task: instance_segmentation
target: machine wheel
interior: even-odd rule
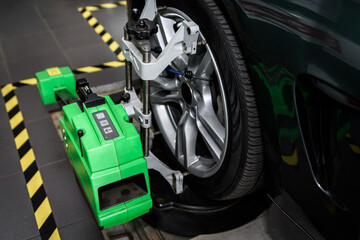
[[[172,72],[166,71],[157,79],[151,83],[150,98],[153,114],[164,140],[169,148],[172,156],[189,175],[185,180],[191,188],[209,198],[221,200],[226,200],[242,197],[254,190],[258,183],[263,169],[263,151],[259,117],[252,85],[242,54],[233,31],[215,1],[209,0],[166,0],[157,2],[158,6],[167,6],[165,10],[160,10],[156,19],[159,29],[156,39],[158,45],[163,49],[184,20],[193,21],[200,26],[199,46],[195,55],[188,55],[184,54],[173,61],[171,65]],[[188,78],[175,73],[175,71],[184,73],[187,69],[194,73],[196,78]]]

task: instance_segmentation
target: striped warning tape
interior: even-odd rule
[[[125,63],[121,61],[110,61],[112,62],[107,62],[102,64],[91,66],[82,67],[82,68],[73,69],[72,72],[75,74],[91,73],[101,71],[105,69],[112,68],[116,68],[121,67],[125,65]],[[25,86],[34,85],[38,84],[36,78],[31,78],[27,79],[21,80],[12,84],[14,88]]]
[[[100,24],[96,18],[92,15],[91,11],[92,11],[100,9],[99,6],[103,6],[100,8],[112,8],[117,7],[122,5],[126,5],[126,1],[119,1],[121,2],[113,3],[109,3],[101,4],[97,6],[91,6],[78,8],[78,11],[82,14],[83,18],[87,21],[90,26],[92,26],[95,31],[102,39],[108,46],[110,50],[114,53],[120,61],[125,61],[125,57],[124,57],[121,49],[120,46],[105,29],[103,25]]]
[[[101,71],[108,68],[117,68],[125,65],[125,62],[119,61],[110,61],[112,62],[108,62],[101,64],[93,66],[90,66],[79,68],[71,71],[75,74],[87,73],[91,73]]]
[[[60,239],[59,232],[54,219],[48,197],[47,197],[40,172],[36,163],[34,152],[30,144],[28,132],[25,126],[22,113],[20,110],[17,97],[14,90],[18,87],[12,84],[7,84],[0,89],[5,103],[5,107],[9,118],[10,126],[12,130],[17,151],[20,159],[20,163],[26,182],[27,189],[33,206],[36,223],[40,233],[41,239]],[[34,83],[33,79],[28,79],[18,84],[30,84]]]
[[[115,8],[121,6],[126,6],[126,1],[118,1],[120,2],[110,3],[105,3],[97,5],[87,6],[84,8],[88,11],[96,11],[100,9],[108,9]]]

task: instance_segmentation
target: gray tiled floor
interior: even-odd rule
[[[71,68],[79,68],[91,65],[96,65],[111,61],[117,60],[115,54],[110,51],[106,44],[102,43],[99,43],[95,44],[87,45],[77,48],[73,48],[64,50],[65,54],[69,60]]]
[[[27,192],[25,180],[22,174],[18,174],[0,180],[0,206],[2,206],[0,209],[1,212],[0,217],[0,239],[26,239],[32,237],[34,237],[39,234],[36,224],[34,216],[33,210],[30,199]]]
[[[107,62],[117,60],[115,55],[82,17],[76,8],[110,1],[102,0],[22,0],[15,1],[8,0],[0,2],[0,86],[12,82],[35,77],[35,73],[49,67],[60,66],[69,66],[73,69],[82,67],[98,65]],[[63,239],[102,239],[102,236],[84,199],[77,185],[71,168],[61,142],[50,118],[42,103],[36,86],[27,86],[15,90],[34,152],[36,159],[60,234]],[[0,205],[0,239],[40,239],[36,224],[30,199],[28,195],[18,156],[2,98],[0,98],[0,170]],[[110,10],[99,10],[94,14],[115,39],[119,41],[123,31],[118,21],[125,18],[125,6]],[[117,68],[91,74],[82,74],[77,77],[87,77],[92,85],[97,86],[117,82],[124,79],[124,70]]]
[[[66,158],[61,161],[44,167],[40,169],[43,179],[45,188],[54,213],[55,220],[59,228],[70,225],[74,223],[89,219],[92,219],[92,214],[80,191],[75,179],[71,165]]]
[[[50,33],[46,32],[42,32],[42,33],[26,35],[12,38],[4,39],[6,40],[1,41],[3,47],[6,60],[10,62],[13,61],[25,59],[30,59],[36,56],[40,56],[52,54],[60,54],[60,51]]]
[[[37,163],[40,168],[45,165],[57,162],[63,159],[68,158],[63,148],[63,146],[58,136],[55,128],[50,117],[49,117],[38,120],[31,122],[26,125],[32,147],[33,147],[36,158]]]
[[[0,84],[2,85],[8,82],[16,82],[23,79],[34,77],[34,73],[49,67],[58,66],[69,66],[73,69],[88,66],[92,66],[101,64],[105,62],[117,60],[115,54],[111,52],[107,46],[83,18],[77,9],[79,7],[106,2],[101,0],[85,1],[80,0],[74,1],[37,0],[19,1],[13,1],[7,0],[0,3],[0,42]],[[119,7],[115,9],[103,9],[93,12],[93,15],[98,18],[100,24],[103,24],[116,41],[120,41],[123,33],[121,24],[126,17],[125,7]]]
[[[9,79],[9,77],[7,73],[6,67],[4,62],[0,62],[0,85],[3,85],[9,82],[10,82]],[[0,57],[1,59],[1,55],[0,53]]]
[[[92,220],[91,218],[86,220],[75,223],[65,227],[60,228],[59,231],[62,238],[62,239],[91,240],[95,240],[102,239],[102,235],[101,235],[100,231],[98,231],[97,227],[93,219]]]
[[[8,67],[10,71],[11,77],[12,82],[16,82],[24,79],[31,78],[35,77],[36,72],[42,71],[46,68],[57,66],[60,67],[69,65],[66,59],[63,54],[59,53],[51,53],[49,54],[39,55],[19,60],[8,62]]]
[[[19,106],[22,111],[23,116],[26,124],[33,121],[45,118],[49,118],[49,113],[42,107],[33,107],[36,106],[43,106],[42,101],[40,97],[39,92],[36,86],[27,86],[29,87],[24,87],[16,89],[15,91],[19,102]]]

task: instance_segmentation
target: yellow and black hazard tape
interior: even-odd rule
[[[20,110],[17,97],[14,90],[18,87],[11,84],[7,84],[0,89],[5,103],[5,107],[9,118],[10,126],[12,130],[17,151],[20,159],[20,163],[26,182],[28,192],[34,211],[35,219],[40,233],[41,239],[52,239],[50,240],[60,239],[59,233],[46,192],[44,187],[42,178],[36,162],[34,152],[30,143],[28,132],[25,125],[22,113]],[[24,80],[24,84],[29,83],[33,83],[33,80]]]
[[[88,66],[80,68],[74,69],[71,71],[75,74],[79,74],[90,73],[101,71],[105,69],[112,68],[116,68],[121,67],[125,65],[125,63],[121,61],[111,61],[105,63],[92,66]],[[32,85],[36,85],[38,83],[37,82],[36,78],[31,78],[27,79],[21,80],[12,84],[14,88]]]
[[[92,15],[91,11],[93,11],[97,10],[101,8],[112,8],[124,5],[125,6],[126,5],[126,1],[119,1],[121,2],[113,3],[108,3],[102,4],[95,6],[91,6],[78,8],[78,10],[82,15],[83,17],[88,23],[102,39],[108,46],[110,50],[114,53],[120,61],[125,61],[125,57],[124,57],[121,49],[120,46],[105,29],[103,25],[100,24],[96,18]]]
[[[123,61],[110,61],[112,62],[108,62],[101,64],[93,66],[90,66],[79,68],[71,71],[75,74],[87,73],[91,73],[101,71],[105,69],[112,68],[117,68],[125,65],[125,62]]]
[[[100,9],[108,9],[115,8],[121,6],[126,6],[126,1],[118,1],[120,2],[110,3],[105,3],[97,5],[86,6],[85,9],[88,11],[96,11]]]

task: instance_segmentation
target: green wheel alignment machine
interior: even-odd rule
[[[70,68],[66,67],[59,68],[55,67],[36,73],[39,91],[44,104],[59,103],[62,107],[64,115],[60,122],[64,146],[74,170],[79,183],[97,221],[98,225],[103,229],[129,221],[148,212],[152,205],[147,164],[144,158],[139,134],[133,124],[129,122],[129,117],[121,104],[115,104],[109,96],[101,97],[93,93],[85,79],[76,80]]]

